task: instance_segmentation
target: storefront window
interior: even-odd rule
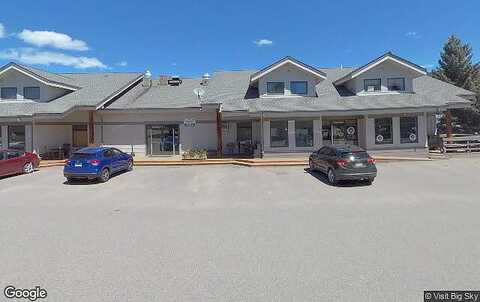
[[[296,147],[313,147],[313,121],[311,120],[309,121],[295,121],[295,135]]]
[[[23,126],[8,126],[8,148],[14,150],[25,151],[25,126],[21,125]]]
[[[400,120],[400,137],[401,143],[418,143],[418,120],[416,116],[412,117],[401,117]]]
[[[375,144],[393,144],[392,123],[392,118],[379,118],[375,119]]]
[[[271,121],[270,124],[270,146],[273,147],[287,147],[289,146],[288,135],[288,121]]]

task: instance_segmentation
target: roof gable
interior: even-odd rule
[[[48,86],[66,89],[72,91],[79,89],[80,87],[76,85],[74,80],[64,76],[57,74],[48,72],[30,67],[25,66],[11,62],[0,68],[0,75],[1,75],[10,70],[14,70],[32,78]]]
[[[416,64],[397,56],[390,52],[389,52],[379,57],[360,67],[355,69],[346,75],[339,79],[334,82],[335,85],[339,85],[348,81],[354,78],[383,63],[387,61],[393,62],[401,65],[412,70],[420,75],[427,75],[426,69]]]
[[[324,72],[317,69],[300,61],[293,58],[293,57],[288,56],[270,65],[255,73],[251,75],[250,80],[251,82],[255,81],[269,73],[287,64],[291,64],[297,67],[322,79],[326,79],[326,75]]]

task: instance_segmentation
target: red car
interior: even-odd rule
[[[0,150],[0,176],[12,175],[22,173],[32,173],[39,165],[40,160],[37,154],[15,150]]]

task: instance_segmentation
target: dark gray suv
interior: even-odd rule
[[[346,145],[334,145],[330,146],[325,146],[311,154],[309,158],[309,163],[310,171],[319,171],[325,173],[327,176],[330,184],[334,185],[341,180],[365,180],[368,184],[372,183],[377,175],[377,170],[375,164],[375,160],[364,150],[358,146]]]

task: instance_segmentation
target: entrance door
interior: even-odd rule
[[[352,145],[358,145],[357,126],[357,120],[343,120],[341,121],[333,121],[331,125],[331,132],[332,144],[337,145],[341,145],[345,144]]]
[[[252,123],[250,122],[240,122],[238,123],[237,124],[237,142],[238,146],[239,154],[246,155],[250,155],[253,153],[252,134]]]
[[[176,123],[171,125],[147,125],[147,154],[152,155],[172,155],[179,154],[179,127]]]
[[[87,125],[73,125],[72,128],[72,144],[74,148],[79,148],[83,147],[88,146],[88,136]]]

